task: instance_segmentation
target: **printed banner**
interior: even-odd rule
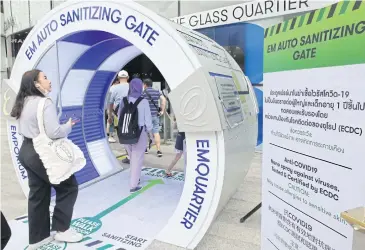
[[[22,135],[19,134],[19,125],[18,121],[14,118],[10,116],[11,111],[14,105],[16,97],[16,93],[12,87],[12,82],[8,79],[4,79],[2,82],[2,114],[6,120],[6,127],[8,138],[9,148],[15,172],[19,181],[21,187],[25,195],[28,196],[29,191],[28,182],[28,175],[25,169],[20,162],[18,158],[23,139]]]
[[[267,29],[265,41],[264,110],[264,128],[263,183],[262,240],[261,249],[265,250],[288,249],[292,250],[302,249],[352,250],[353,230],[339,214],[344,211],[365,205],[365,169],[361,163],[365,161],[364,149],[365,145],[364,133],[365,129],[365,48],[365,1],[344,1],[311,12]]]
[[[364,63],[365,61],[365,51],[364,47],[365,35],[365,24],[364,7],[365,3],[362,1],[343,1],[321,9],[315,10],[306,14],[286,21],[277,25],[270,27],[265,30],[264,55],[264,73],[301,69],[306,69],[318,67],[325,67]]]

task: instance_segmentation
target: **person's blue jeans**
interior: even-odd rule
[[[152,133],[155,134],[159,133],[160,129],[160,118],[157,116],[152,116]]]

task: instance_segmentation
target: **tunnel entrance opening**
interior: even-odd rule
[[[141,54],[126,64],[123,68],[125,70],[129,73],[130,76],[139,76],[142,80],[146,78],[150,78],[153,82],[159,82],[163,84],[160,89],[164,89],[165,87],[164,85],[165,79],[161,73],[151,60],[144,54]]]
[[[98,30],[90,30],[73,33],[59,39],[35,66],[45,72],[52,81],[53,91],[51,98],[58,103],[60,121],[65,122],[71,117],[78,117],[82,121],[74,126],[69,138],[82,149],[88,164],[80,171],[76,175],[78,182],[82,184],[74,212],[74,219],[71,226],[86,236],[93,235],[98,235],[110,244],[118,238],[119,243],[115,246],[130,246],[136,248],[145,249],[164,227],[174,212],[179,202],[184,183],[184,172],[175,170],[183,170],[182,159],[177,165],[172,177],[167,178],[163,169],[175,157],[174,145],[163,145],[165,151],[163,158],[157,158],[155,154],[145,155],[146,159],[142,168],[140,184],[144,187],[140,192],[131,194],[129,183],[130,169],[129,165],[121,163],[122,158],[117,159],[115,153],[116,146],[123,151],[123,146],[117,143],[110,147],[108,142],[105,127],[105,107],[107,94],[111,84],[121,69],[127,70],[131,78],[137,74],[141,78],[151,78],[160,91],[166,86],[164,77],[150,59],[131,43],[124,39],[107,32]],[[62,66],[57,70],[53,70],[54,65],[61,62]],[[66,51],[73,51],[72,55],[64,58]],[[94,197],[98,193],[105,193],[104,197]],[[90,244],[85,241],[79,244],[80,246]],[[160,123],[164,123],[161,116]],[[159,130],[162,135],[164,130]]]
[[[160,165],[155,163],[155,158],[150,158],[151,154],[146,155],[148,162],[157,167],[163,169],[167,167],[175,155],[174,146],[175,140],[178,132],[177,128],[176,121],[168,95],[170,91],[168,84],[163,76],[156,66],[145,54],[141,54],[133,59],[124,66],[119,69],[127,71],[129,75],[129,83],[133,78],[137,77],[143,80],[148,78],[152,80],[153,84],[152,87],[160,92],[160,94],[165,101],[165,105],[164,114],[159,117],[159,133],[162,146],[165,149],[162,149],[163,154],[167,153],[167,160],[164,156],[164,164]],[[119,145],[117,135],[117,120],[115,119],[111,129],[112,136],[108,140],[110,146],[119,159],[125,157],[125,151],[121,145]],[[155,157],[156,155],[156,145],[150,150]],[[105,118],[106,129],[110,128],[107,123],[107,112]],[[162,107],[160,98],[156,103],[157,106]],[[118,76],[113,80],[118,82]],[[182,171],[182,166],[177,168]],[[154,108],[151,103],[150,107]],[[123,160],[125,163],[127,160]],[[107,109],[108,104],[106,104]],[[108,131],[106,131],[107,135]]]

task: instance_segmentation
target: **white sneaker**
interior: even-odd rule
[[[50,237],[46,238],[43,240],[39,242],[34,244],[30,244],[27,249],[28,250],[36,250],[41,247],[45,245],[46,245],[54,240],[54,237],[52,236],[48,236]]]
[[[74,243],[79,242],[83,239],[83,235],[79,233],[78,233],[71,228],[70,229],[64,232],[57,232],[54,237],[54,239],[58,241],[65,242]]]
[[[116,141],[113,137],[109,137],[108,140],[110,143],[115,143]]]

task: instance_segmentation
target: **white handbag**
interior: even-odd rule
[[[39,155],[42,161],[45,168],[50,181],[53,184],[58,184],[65,180],[67,180],[71,175],[80,170],[86,165],[86,160],[83,153],[80,148],[67,138],[62,138],[54,140],[49,138],[45,133],[44,120],[43,118],[44,114],[44,109],[45,101],[50,98],[42,98],[39,102],[37,110],[37,116],[40,133],[37,137],[33,138],[33,143],[35,150]]]

